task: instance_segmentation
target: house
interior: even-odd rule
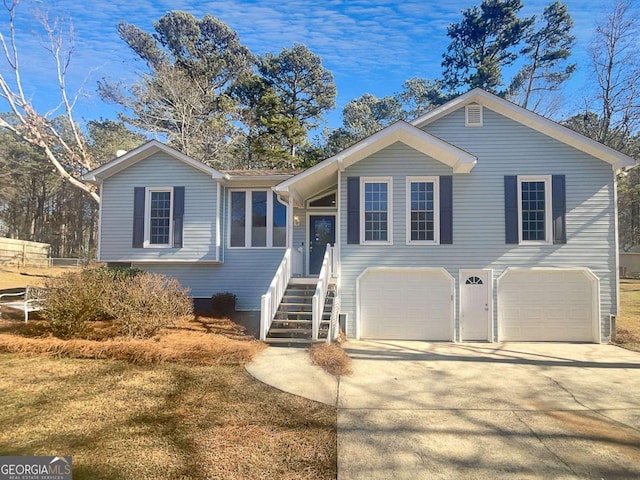
[[[177,277],[196,298],[209,298],[214,292],[229,291],[238,295],[238,309],[260,313],[260,337],[305,323],[314,339],[322,335],[324,321],[341,319],[350,338],[452,341],[607,341],[618,310],[616,172],[635,163],[629,157],[482,90],[475,89],[410,123],[399,121],[303,172],[253,171],[219,172],[154,140],[87,174],[85,178],[101,185],[100,240],[99,261],[124,264]]]

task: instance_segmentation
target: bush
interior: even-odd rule
[[[81,335],[86,331],[88,321],[105,320],[111,318],[104,308],[104,301],[111,281],[107,275],[99,269],[68,273],[56,278],[47,281],[45,285],[48,290],[43,317],[50,321],[53,334],[61,338],[67,338]]]
[[[176,280],[130,268],[112,268],[101,267],[66,274],[47,282],[49,293],[45,303],[44,317],[50,321],[53,333],[60,338],[67,338],[84,335],[88,330],[88,321],[113,320],[117,323],[122,334],[133,337],[142,338],[153,335],[161,328],[173,325],[178,318],[192,313],[192,303],[187,293]]]
[[[192,302],[188,295],[188,291],[182,287],[177,280],[168,278],[158,274],[148,273],[142,273],[136,275],[120,278],[112,282],[110,290],[107,295],[109,302],[105,307],[107,312],[120,324],[121,330],[124,335],[136,338],[146,338],[155,334],[159,329],[174,325],[179,318],[191,314],[193,310]]]
[[[217,293],[212,296],[212,315],[215,317],[228,317],[234,314],[235,312],[237,297],[235,294],[228,292],[222,293]]]

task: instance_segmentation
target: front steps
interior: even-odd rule
[[[289,284],[274,318],[265,342],[272,345],[293,346],[309,346],[312,342],[312,300],[316,287],[316,279],[296,279]],[[329,330],[331,315],[335,299],[335,285],[330,285],[328,289],[323,313],[320,324],[318,340],[325,340]]]

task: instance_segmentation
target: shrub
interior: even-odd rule
[[[161,275],[146,272],[130,276],[126,276],[113,281],[110,285],[110,289],[106,296],[109,300],[104,309],[120,324],[121,330],[124,335],[136,338],[146,338],[155,334],[159,329],[173,325],[181,317],[191,314],[193,310],[192,302],[188,295],[188,291],[181,286],[177,280],[168,278]]]
[[[234,314],[235,312],[237,297],[235,294],[228,292],[222,293],[217,293],[212,296],[212,315],[216,317],[228,317]]]
[[[110,319],[109,314],[105,311],[104,304],[105,297],[108,290],[110,281],[107,275],[97,269],[66,273],[59,277],[47,281],[45,285],[48,289],[43,316],[50,321],[52,330],[55,336],[66,338],[83,334],[86,330],[87,322],[92,321]]]

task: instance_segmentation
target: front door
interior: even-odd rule
[[[309,227],[310,225],[309,235],[309,275],[319,275],[327,244],[335,244],[335,215],[314,215],[310,216]]]
[[[492,314],[492,274],[491,270],[460,270],[460,307],[461,341],[486,341],[490,339],[490,330]]]

